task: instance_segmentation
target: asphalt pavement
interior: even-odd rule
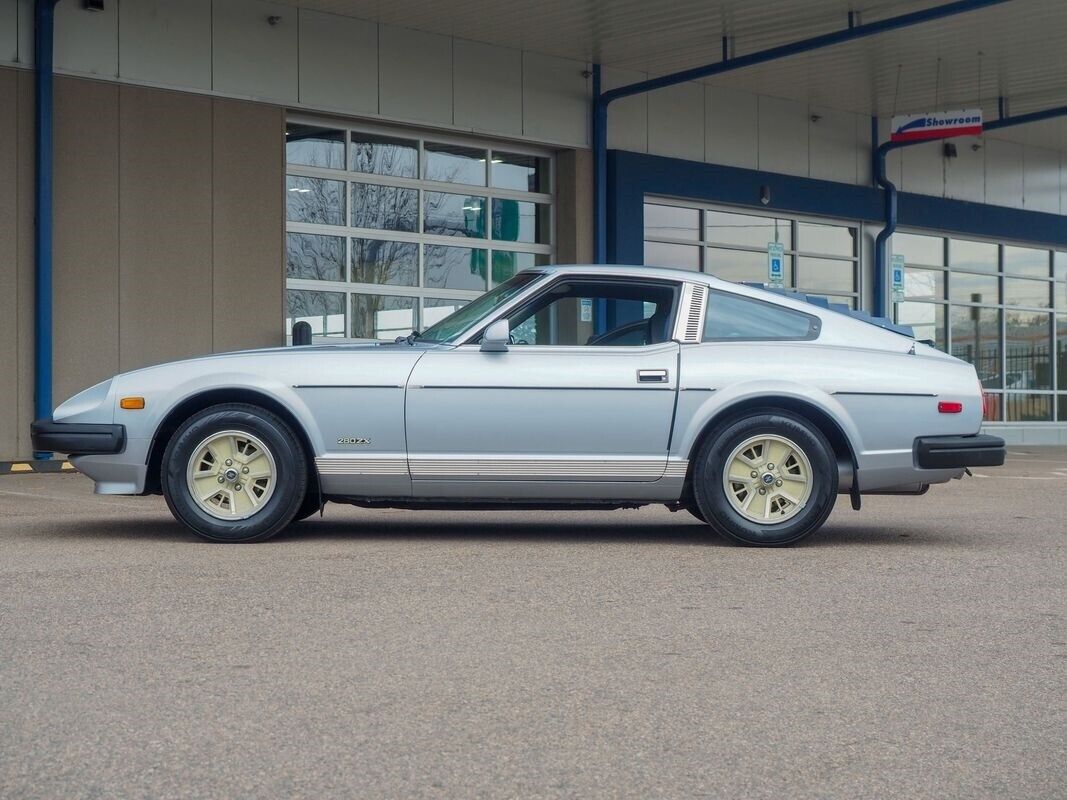
[[[1015,448],[1007,466],[935,488],[923,497],[870,497],[857,514],[843,497],[823,531],[801,546],[774,550],[742,549],[710,536],[691,516],[659,508],[606,512],[414,512],[336,507],[265,544],[246,546],[201,544],[172,521],[161,498],[93,497],[89,481],[75,474],[0,477],[0,798],[555,798],[1065,798],[1067,791],[1067,449]]]

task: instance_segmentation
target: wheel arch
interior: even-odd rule
[[[192,395],[182,400],[169,411],[156,428],[148,454],[145,492],[158,494],[161,490],[161,472],[163,456],[169,442],[183,422],[204,409],[217,405],[229,403],[243,403],[259,407],[274,414],[287,423],[300,442],[303,449],[308,470],[309,482],[312,477],[318,490],[318,476],[314,460],[314,452],[310,438],[304,426],[292,412],[276,398],[264,392],[253,389],[232,387],[206,390]]]
[[[859,464],[854,445],[839,422],[825,409],[810,400],[786,395],[760,395],[736,400],[716,411],[703,425],[688,451],[689,469],[686,482],[692,481],[692,474],[697,455],[705,442],[718,431],[740,418],[758,410],[776,410],[785,411],[804,418],[817,427],[831,445],[840,468],[846,465],[850,474],[839,476],[839,483],[850,487]]]

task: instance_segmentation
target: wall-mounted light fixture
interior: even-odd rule
[[[945,158],[956,158],[958,155],[956,144],[951,142],[945,142],[943,146],[943,154]]]
[[[92,12],[104,11],[104,0],[83,0],[82,6],[84,10]]]
[[[769,205],[771,198],[771,191],[769,185],[762,185],[760,188],[760,202],[764,205]]]

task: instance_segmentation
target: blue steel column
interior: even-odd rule
[[[58,0],[36,0],[35,7],[35,184],[35,359],[34,410],[36,419],[50,418],[53,410],[52,384],[53,341],[52,318],[53,283],[52,279],[53,185],[53,48],[54,8]],[[51,458],[51,452],[34,452],[34,459]]]
[[[593,164],[594,198],[593,197],[594,215],[593,225],[594,236],[593,261],[598,264],[606,263],[607,245],[606,225],[607,213],[606,205],[607,187],[607,104],[603,102],[601,88],[601,65],[595,63],[592,68],[592,116],[591,125]]]

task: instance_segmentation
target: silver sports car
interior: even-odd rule
[[[841,493],[858,509],[862,494],[922,494],[930,485],[961,477],[968,467],[1003,464],[1004,441],[979,433],[984,397],[973,367],[911,337],[908,332],[782,293],[721,281],[707,274],[639,267],[556,266],[523,271],[431,327],[393,342],[292,347],[213,355],[124,373],[78,394],[32,427],[35,449],[66,453],[102,494],[162,493],[176,518],[205,539],[226,542],[261,541],[332,502],[411,508],[616,508],[658,503],[689,512],[721,534],[746,545],[790,545],[820,528]]]

